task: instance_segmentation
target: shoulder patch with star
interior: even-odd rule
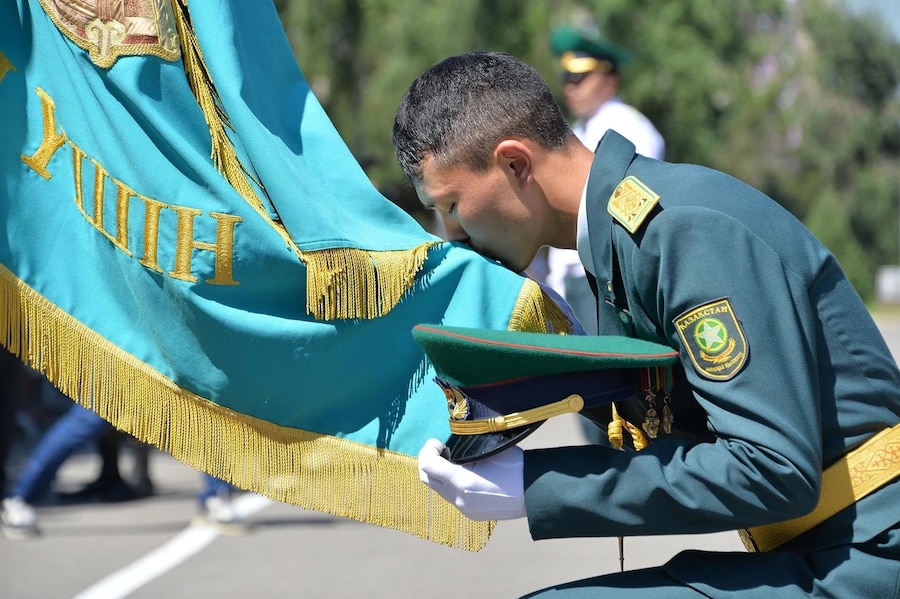
[[[729,380],[739,373],[746,364],[749,352],[749,348],[739,321],[728,298],[722,298],[688,310],[673,320],[684,347],[698,373],[708,379],[722,381]]]
[[[625,228],[628,232],[633,234],[639,229],[659,201],[661,197],[635,176],[628,176],[618,184],[610,197],[607,208],[609,214]]]

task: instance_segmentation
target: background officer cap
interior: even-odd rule
[[[422,324],[414,327],[412,334],[434,366],[437,382],[446,393],[452,437],[446,442],[452,462],[465,463],[486,457],[522,440],[553,415],[584,410],[613,402],[631,399],[639,390],[641,369],[666,367],[677,361],[677,351],[669,347],[638,339],[618,336],[576,336]]]
[[[617,71],[621,65],[625,64],[631,60],[631,53],[626,49],[606,39],[594,29],[582,29],[569,26],[563,26],[552,31],[550,39],[551,47],[555,54],[560,57],[560,66],[564,71],[572,73],[585,73],[599,69],[607,71]]]

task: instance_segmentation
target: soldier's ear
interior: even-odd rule
[[[534,156],[530,148],[519,140],[515,139],[506,139],[499,142],[495,149],[495,157],[502,168],[512,177],[521,184],[527,183],[531,178],[533,174],[533,164]]]

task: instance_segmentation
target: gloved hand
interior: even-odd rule
[[[464,465],[453,464],[446,458],[446,447],[438,439],[428,439],[418,454],[418,465],[420,479],[472,520],[501,520],[525,517],[524,492],[524,451],[517,446],[512,446],[492,456]]]

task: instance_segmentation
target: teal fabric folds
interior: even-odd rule
[[[115,11],[71,10],[74,2],[21,0],[0,6],[0,220],[0,341],[73,398],[131,433],[204,470],[280,500],[402,530],[446,544],[477,550],[487,539],[491,526],[464,521],[452,507],[439,504],[417,480],[414,456],[427,437],[449,437],[444,397],[430,381],[434,373],[409,332],[419,322],[514,330],[558,330],[568,323],[535,284],[460,246],[440,242],[380,194],[367,179],[306,84],[271,5],[248,0],[191,3],[190,10],[180,2],[118,3]]]

